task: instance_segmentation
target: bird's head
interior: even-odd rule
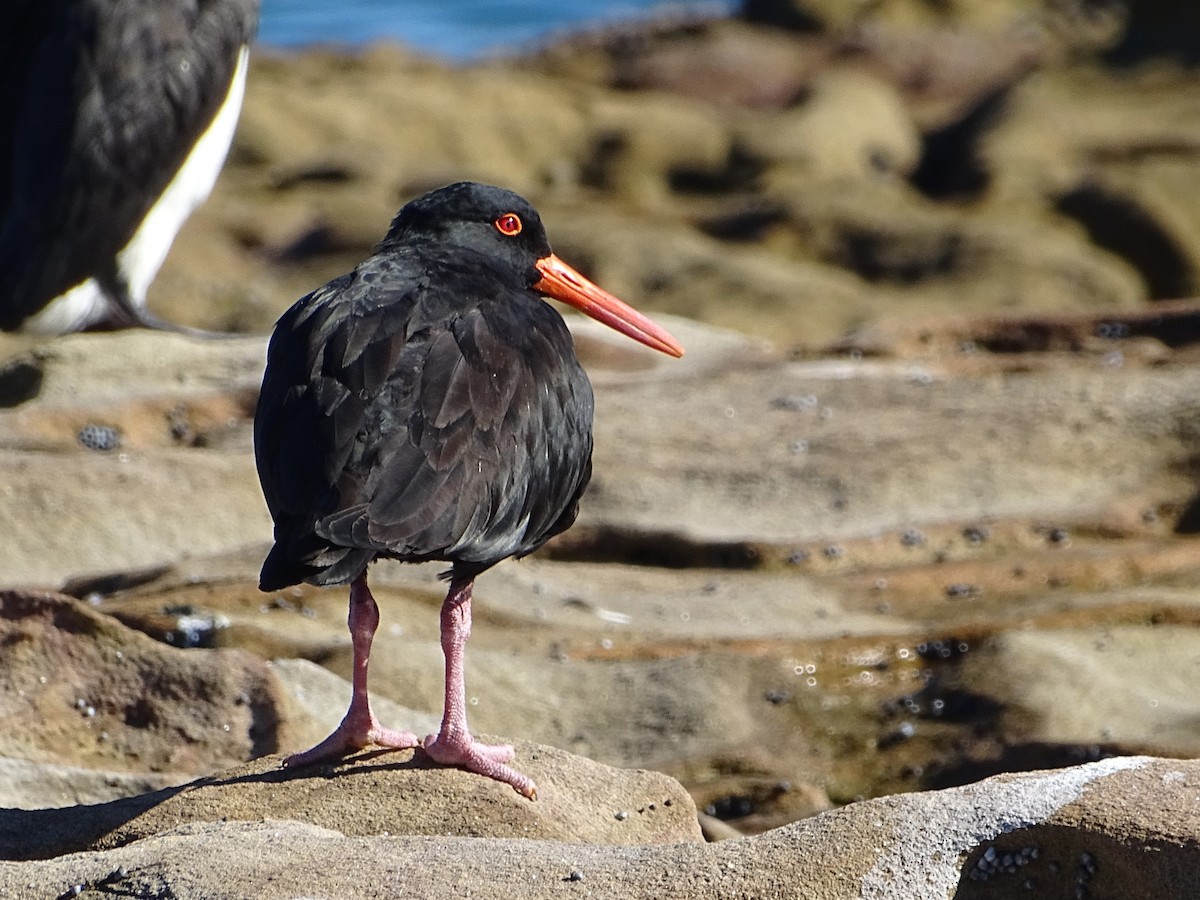
[[[510,274],[541,295],[565,302],[589,316],[654,349],[676,357],[684,355],[682,345],[665,330],[561,261],[552,251],[539,215],[529,202],[509,190],[471,182],[458,182],[425,194],[404,206],[394,219],[382,245],[422,241],[439,241],[470,249],[487,257],[497,269]]]

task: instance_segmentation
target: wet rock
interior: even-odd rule
[[[965,661],[954,681],[969,684],[1003,706],[1016,739],[1047,744],[1104,746],[1150,744],[1172,755],[1191,757],[1200,755],[1200,738],[1194,726],[1198,713],[1193,687],[1200,674],[1200,652],[1192,627],[1130,625],[1102,628],[1048,629],[1029,634],[1010,632],[998,637]],[[1044,673],[1032,681],[1014,678],[1016,672]],[[1156,675],[1151,681],[1144,677],[1147,662],[1152,660]]]

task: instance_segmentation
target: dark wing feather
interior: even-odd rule
[[[351,448],[336,446],[325,435],[347,431],[347,422],[361,419],[361,401],[346,385],[322,372],[324,344],[339,293],[352,287],[351,276],[343,276],[300,300],[279,320],[269,346],[266,369],[255,416],[254,438],[257,469],[267,505],[275,521],[275,544],[262,570],[263,589],[286,586],[340,565],[356,565],[355,555],[344,548],[332,547],[311,533],[312,516],[335,504],[338,475]],[[362,565],[371,557],[364,555]]]
[[[138,0],[7,0],[0,4],[0,287],[0,327],[10,330],[65,291],[94,275],[109,284],[115,276],[115,258],[210,122],[228,92],[239,47],[249,42],[257,25],[258,0],[196,0],[190,3]]]
[[[592,394],[560,316],[534,295],[520,290],[464,309],[449,284],[438,291],[401,274],[400,264],[377,258],[363,265],[378,277],[346,276],[301,301],[279,321],[271,346],[255,427],[256,453],[265,496],[276,523],[276,545],[263,568],[263,587],[271,588],[304,580],[336,584],[356,577],[376,554],[404,560],[444,560],[479,571],[508,556],[527,554],[573,521],[578,500],[590,474]]]

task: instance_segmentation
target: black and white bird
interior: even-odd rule
[[[3,0],[0,4],[0,329],[60,334],[97,326],[147,326],[186,330],[163,322],[148,311],[145,296],[183,222],[210,193],[231,144],[244,93],[250,43],[257,28],[259,0]]]

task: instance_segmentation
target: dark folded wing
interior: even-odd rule
[[[529,553],[567,523],[590,470],[592,397],[589,386],[577,364],[563,321],[543,303],[514,296],[503,301],[521,307],[522,316],[500,302],[469,309],[407,344],[400,357],[405,377],[392,379],[364,411],[365,435],[361,455],[350,455],[342,474],[342,508],[318,522],[317,530],[332,541],[379,548],[401,558],[436,558],[485,567],[508,556]],[[518,335],[509,326],[514,318],[526,322]]]
[[[353,577],[375,553],[402,559],[442,559],[482,569],[507,556],[528,553],[573,521],[575,505],[590,473],[592,396],[560,317],[541,302],[523,293],[460,310],[444,309],[414,286],[408,294],[362,285],[350,279],[307,298],[281,320],[272,344],[256,426],[256,443],[265,494],[277,524],[277,540],[291,558],[313,567],[329,564],[328,579]]]

